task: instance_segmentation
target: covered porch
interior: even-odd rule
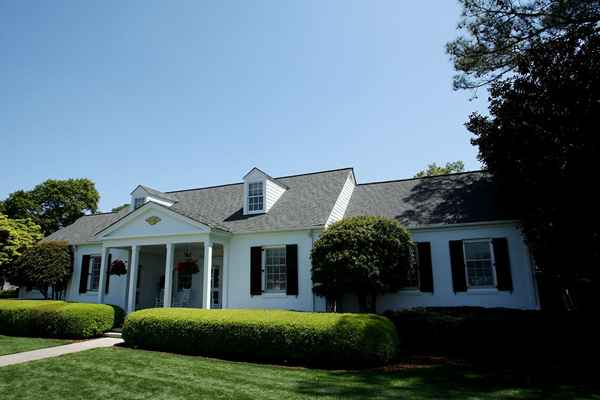
[[[119,254],[128,254],[127,259],[123,260],[127,268],[125,293],[120,293],[123,297],[127,312],[148,308],[165,307],[222,308],[225,297],[224,279],[226,260],[225,243],[207,239],[200,241],[171,241],[164,243],[149,242],[125,246],[121,244],[106,244],[102,246],[100,280],[98,294],[98,303],[105,303],[105,298],[107,281],[110,277],[109,269],[115,260],[110,254],[112,249],[120,249]]]
[[[140,309],[158,307],[176,307],[221,308],[226,306],[226,302],[227,250],[230,234],[217,227],[212,227],[177,213],[162,205],[148,202],[98,233],[96,237],[102,244],[100,279],[97,302],[105,304],[106,282],[110,277],[110,270],[112,253],[123,255],[126,266],[126,283],[117,294],[128,313]],[[110,251],[117,248],[121,251]]]

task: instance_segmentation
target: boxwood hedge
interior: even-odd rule
[[[341,314],[300,312],[276,310],[213,310],[170,308],[140,310],[129,315],[124,323],[123,336],[126,344],[132,347],[171,352],[250,361],[262,361],[326,367],[361,367],[385,364],[393,359],[397,350],[398,338],[393,324],[385,317],[367,314]]]
[[[97,336],[122,323],[124,312],[118,307],[110,305],[98,304],[72,303],[61,301],[33,300],[0,300],[0,334],[19,336],[34,336],[64,338],[87,338]]]

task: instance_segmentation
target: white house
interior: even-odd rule
[[[472,172],[425,178],[358,184],[352,168],[341,169],[274,178],[254,167],[239,183],[169,192],[162,192],[140,185],[131,192],[131,206],[118,212],[83,216],[74,223],[49,236],[44,240],[67,240],[75,249],[74,272],[66,294],[67,300],[116,304],[129,311],[150,307],[173,306],[215,308],[276,308],[312,311],[325,311],[325,300],[312,293],[310,250],[314,242],[328,225],[344,217],[360,215],[379,215],[396,219],[408,227],[418,246],[419,265],[407,273],[405,290],[377,298],[377,311],[420,306],[477,306],[534,309],[539,307],[531,257],[516,223],[498,204],[492,179],[484,172]],[[116,259],[125,262],[127,273],[119,276],[109,274],[109,267]],[[358,308],[355,298],[347,297],[339,307],[344,311],[352,311]],[[198,264],[198,273],[183,269],[185,261]],[[35,293],[23,292],[22,297],[34,297]]]

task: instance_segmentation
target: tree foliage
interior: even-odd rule
[[[3,204],[7,216],[14,219],[29,218],[42,227],[43,232],[47,235],[59,229],[72,223],[87,212],[93,213],[97,211],[99,199],[99,195],[93,182],[89,179],[81,178],[82,179],[48,180],[38,185],[32,191],[25,191],[21,190],[10,194]]]
[[[6,216],[0,213],[0,281],[2,281],[4,276],[4,270],[14,263],[28,247],[33,245],[42,239],[41,228],[29,219],[10,219]]]
[[[340,220],[328,227],[314,244],[311,254],[312,262],[312,278],[316,295],[325,296],[332,304],[344,294],[354,294],[358,296],[362,311],[368,310],[367,301],[370,297],[372,306],[376,295],[396,291],[402,287],[402,282],[410,263],[414,262],[414,245],[407,230],[396,221],[381,217],[359,216]]]
[[[443,166],[438,166],[435,162],[427,166],[427,168],[416,173],[414,176],[416,178],[431,176],[443,175],[453,173],[464,172],[464,162],[460,160],[453,162],[448,162]]]
[[[577,32],[549,45],[543,49],[531,51],[518,65],[515,76],[495,83],[491,87],[489,116],[472,114],[466,126],[475,136],[473,143],[479,147],[479,157],[497,180],[507,204],[511,204],[522,222],[524,232],[537,264],[547,276],[554,277],[563,289],[577,290],[584,282],[598,288],[600,257],[600,210],[596,203],[597,179],[593,169],[600,153],[599,127],[600,123],[600,35]],[[579,304],[584,305],[583,291],[579,290]]]
[[[124,209],[129,207],[130,205],[129,203],[125,203],[121,205],[112,209],[111,212],[118,212]]]
[[[539,49],[549,43],[560,40],[576,30],[582,35],[582,39],[598,31],[600,20],[600,0],[460,0],[462,7],[462,14],[458,27],[463,35],[447,44],[447,51],[454,63],[455,68],[458,72],[454,79],[454,87],[458,89],[476,88],[497,80],[517,70],[519,64],[529,51]]]
[[[50,289],[52,289],[52,298],[57,299],[62,298],[68,282],[72,273],[73,255],[70,247],[67,242],[61,241],[50,241],[46,242],[41,242],[24,250],[21,256],[13,263],[6,268],[6,274],[8,281],[18,286],[35,288],[40,291],[45,298],[48,298]]]

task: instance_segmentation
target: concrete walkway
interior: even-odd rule
[[[2,356],[0,356],[0,367],[23,363],[31,361],[60,356],[66,354],[75,353],[96,348],[109,347],[122,343],[123,339],[104,337],[102,338],[94,339],[70,344],[35,350]]]

